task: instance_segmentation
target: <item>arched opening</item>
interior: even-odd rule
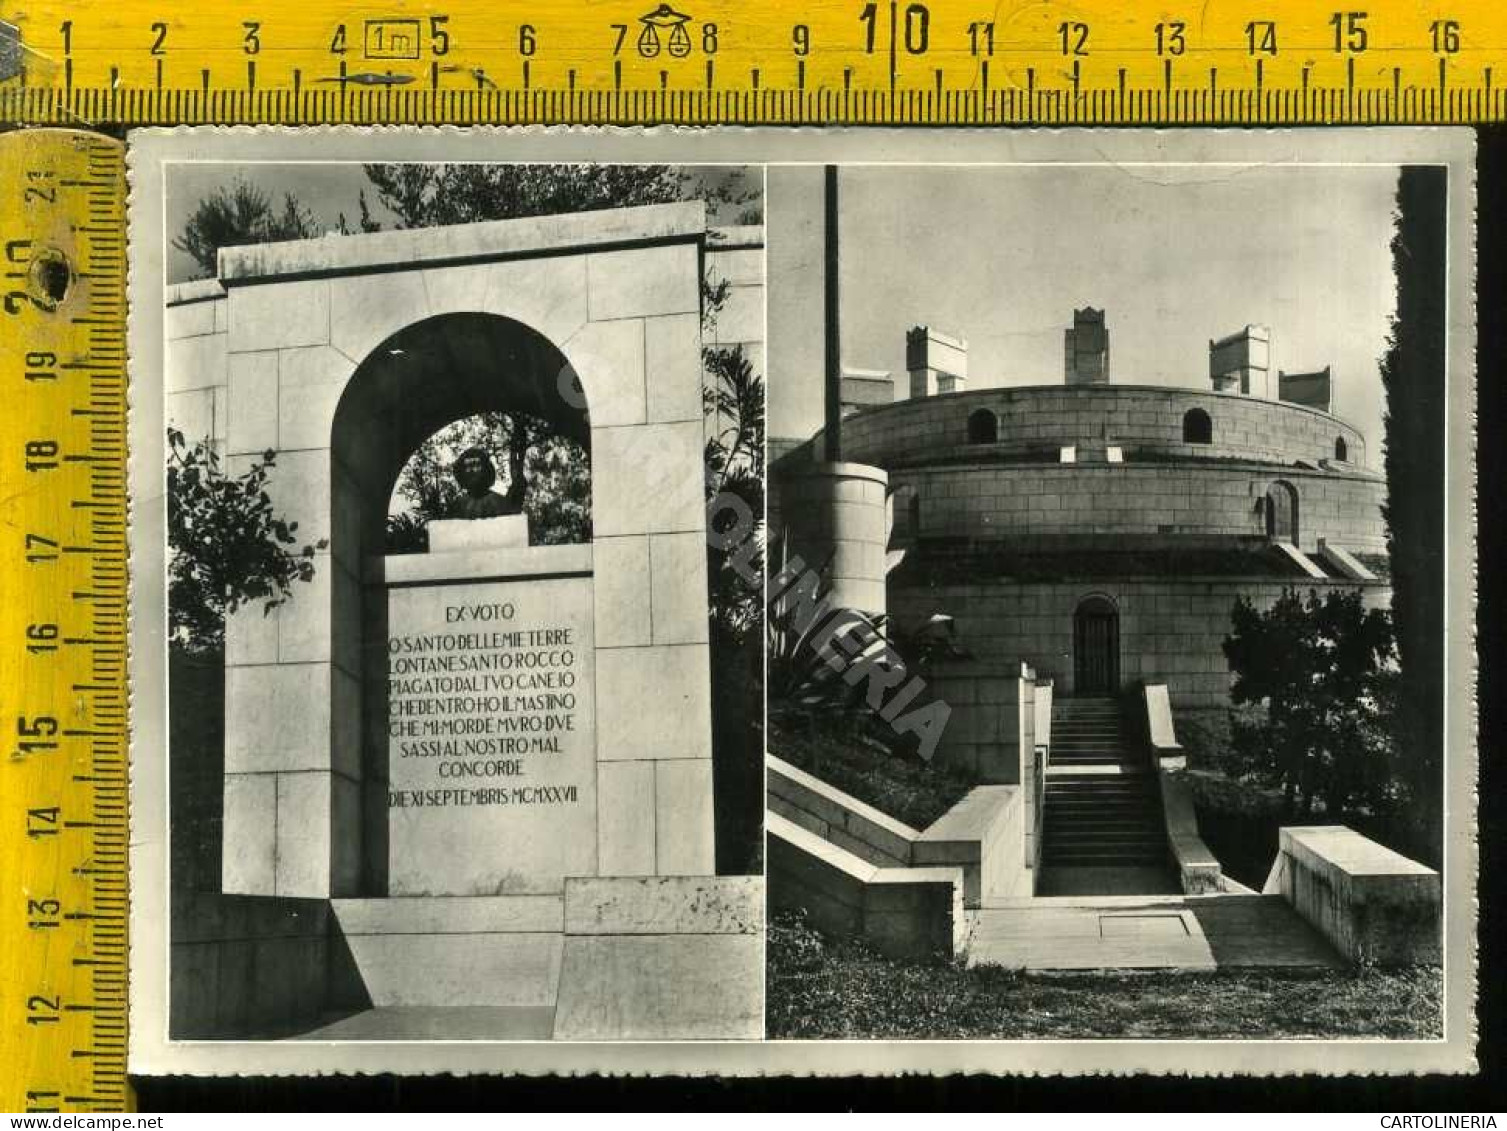
[[[1299,509],[1297,492],[1291,484],[1279,480],[1272,483],[1267,489],[1264,502],[1266,535],[1269,539],[1297,544],[1299,534]]]
[[[448,426],[480,416],[531,420],[538,436],[557,436],[570,443],[589,461],[590,428],[583,389],[564,356],[542,335],[521,323],[494,315],[468,313],[437,316],[408,326],[383,342],[364,360],[351,377],[335,413],[331,442],[337,514],[344,509],[339,498],[341,483],[360,490],[356,508],[362,519],[355,529],[334,526],[335,535],[358,539],[363,554],[381,553],[389,501],[405,467],[422,446]]]
[[[526,484],[518,503],[531,520],[557,485],[546,472],[565,453],[575,453],[583,465],[568,469],[577,482],[584,476],[585,538],[591,537],[590,423],[582,387],[559,348],[529,326],[501,316],[469,313],[432,317],[403,328],[376,347],[352,374],[334,414],[330,443],[331,519],[331,653],[346,691],[332,695],[332,732],[359,735],[360,795],[360,817],[341,823],[360,839],[360,890],[365,895],[413,894],[425,891],[472,895],[462,861],[451,861],[457,888],[434,888],[432,861],[455,819],[441,810],[393,808],[405,788],[453,785],[439,779],[456,759],[400,757],[395,713],[406,710],[402,689],[394,691],[391,642],[411,632],[449,632],[447,603],[503,601],[496,586],[529,571],[536,531],[497,550],[485,541],[494,532],[472,515],[447,515],[445,502],[458,496],[451,466],[461,440],[491,441],[501,486],[512,486],[516,468],[508,466],[512,438],[520,435]],[[463,539],[477,539],[472,553],[389,557],[390,508],[407,468],[421,455],[428,459],[434,497],[420,518],[432,535],[437,519],[452,517]],[[572,580],[552,581],[562,595],[560,618],[571,618],[583,597],[590,609],[590,561]],[[477,849],[466,857],[475,872],[496,876],[508,872]],[[446,559],[456,561],[455,575],[437,576]],[[415,861],[430,859],[430,876],[417,875]],[[416,715],[409,735],[430,737]],[[521,617],[496,629],[529,628]],[[594,749],[569,755],[594,760]],[[589,650],[571,662],[590,664]]]
[[[1208,413],[1199,408],[1193,408],[1186,412],[1183,419],[1183,439],[1184,443],[1208,444],[1212,442],[1212,422]]]
[[[990,409],[980,408],[971,413],[967,420],[968,442],[972,444],[991,444],[998,441],[998,423],[995,415]]]
[[[1119,639],[1118,610],[1112,601],[1104,595],[1094,594],[1080,601],[1074,613],[1074,672],[1073,693],[1078,696],[1100,696],[1117,694],[1119,690]]]
[[[903,546],[912,543],[917,535],[920,507],[919,497],[915,485],[905,484],[895,488],[890,497],[891,514],[890,547]]]
[[[447,517],[464,495],[451,470],[461,454],[480,449],[488,455],[496,477],[491,493],[503,500],[502,508],[526,515],[528,545],[557,545],[591,541],[590,464],[588,449],[537,417],[523,412],[488,412],[469,416],[445,425],[421,443],[401,468],[388,505],[385,553],[392,554],[427,552],[430,548],[427,526],[430,520]]]
[[[1348,461],[1348,448],[1344,437],[1337,437],[1334,446],[1334,459],[1339,462],[1344,462]]]

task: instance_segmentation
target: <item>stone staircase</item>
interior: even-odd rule
[[[1169,854],[1159,790],[1142,741],[1129,732],[1116,699],[1115,698],[1060,698],[1053,703],[1052,742],[1045,794],[1043,861],[1043,868],[1159,868],[1168,864]]]

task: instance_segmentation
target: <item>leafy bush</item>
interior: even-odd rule
[[[1222,646],[1233,674],[1229,771],[1283,791],[1290,812],[1312,813],[1316,803],[1334,815],[1356,808],[1376,813],[1396,806],[1401,793],[1389,718],[1396,682],[1394,641],[1390,617],[1384,609],[1365,609],[1359,592],[1331,590],[1322,597],[1310,590],[1306,601],[1290,588],[1267,610],[1257,610],[1247,597],[1239,599],[1232,612],[1232,631]]]
[[[803,719],[770,717],[769,752],[857,799],[918,830],[924,830],[963,798],[976,784],[969,774],[945,765],[923,762],[913,755],[893,751],[870,741],[864,731],[854,731],[850,718],[813,716]]]
[[[297,525],[278,516],[265,489],[276,455],[270,450],[238,477],[225,475],[213,447],[203,440],[189,445],[180,431],[169,427],[167,480],[169,635],[172,644],[189,652],[204,653],[223,647],[226,617],[250,602],[262,600],[265,614],[289,599],[294,581],[312,581],[316,551],[328,545],[325,540],[295,550]]]

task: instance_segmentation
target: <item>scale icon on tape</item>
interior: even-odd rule
[[[647,59],[657,57],[661,51],[661,33],[665,33],[664,49],[671,58],[686,58],[692,53],[692,41],[686,26],[691,17],[674,9],[667,3],[661,3],[656,9],[638,18],[643,27],[636,44],[638,54]]]

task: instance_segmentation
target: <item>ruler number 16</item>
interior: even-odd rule
[[[1451,19],[1434,20],[1430,26],[1432,49],[1436,54],[1455,54],[1461,49],[1460,26],[1459,21]]]

